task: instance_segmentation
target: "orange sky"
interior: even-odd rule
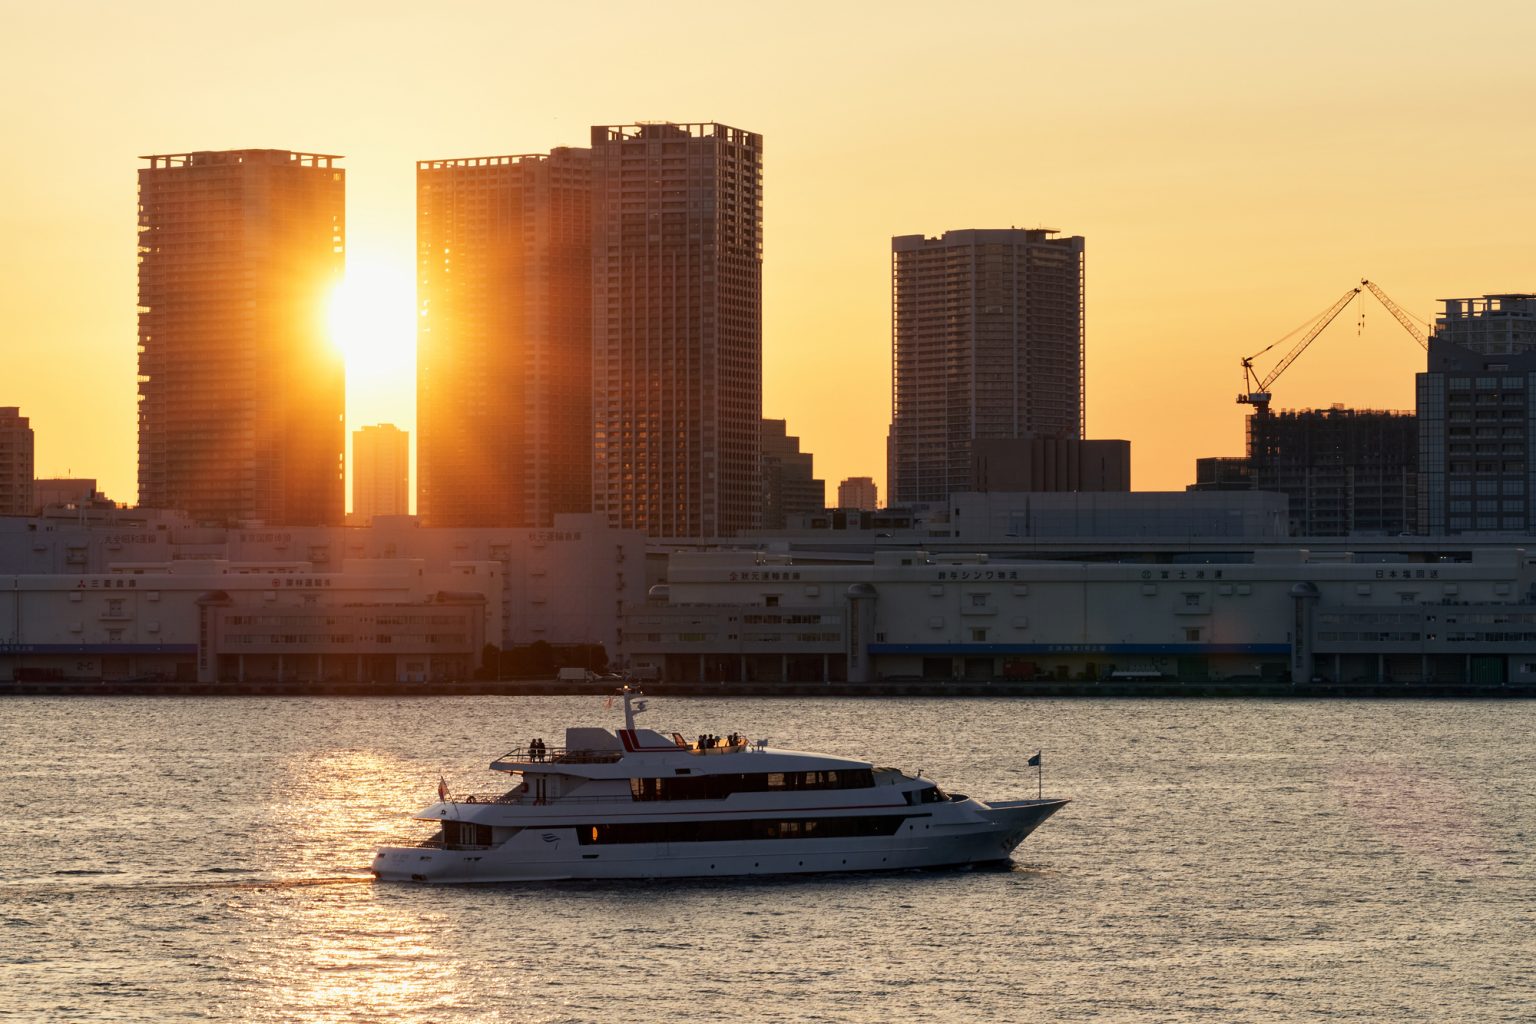
[[[847,475],[875,475],[884,497],[884,441],[889,415],[889,237],[967,227],[1046,226],[1087,237],[1087,433],[1132,439],[1136,489],[1182,489],[1198,456],[1242,452],[1239,359],[1281,337],[1368,275],[1417,317],[1431,317],[1444,297],[1534,289],[1536,68],[1527,52],[1536,10],[1526,3],[1116,3],[649,5],[460,3],[33,4],[1,0],[0,85],[8,99],[0,178],[6,324],[0,405],[19,405],[37,432],[37,474],[95,476],[115,500],[135,498],[135,175],[137,154],[260,146],[346,154],[349,262],[375,315],[376,351],[349,371],[350,425],[389,421],[414,431],[412,279],[415,159],[530,152],[586,143],[588,125],[648,120],[719,120],[765,134],[764,415],[787,418],[830,487]],[[1345,314],[1274,387],[1276,408],[1325,405],[1410,409],[1423,353],[1375,302]]]

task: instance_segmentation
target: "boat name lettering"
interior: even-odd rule
[[[1166,580],[1202,580],[1208,578],[1220,580],[1224,578],[1224,570],[1210,570],[1199,569],[1195,570],[1162,570],[1155,572],[1151,570],[1142,570],[1140,579],[1147,580],[1155,579]]]
[[[729,573],[729,581],[734,582],[757,581],[777,581],[784,582],[800,580],[801,576],[800,572],[778,571],[741,571]]]
[[[244,543],[273,543],[284,544],[291,543],[292,534],[284,532],[242,532],[239,539]]]
[[[126,579],[119,577],[117,578],[83,578],[78,581],[75,589],[135,589],[138,581],[132,578]]]
[[[530,541],[543,543],[564,542],[579,542],[582,538],[581,531],[535,531],[529,534]]]
[[[321,578],[285,578],[273,577],[270,584],[274,588],[329,588],[332,584],[332,580]]]
[[[1399,570],[1375,570],[1375,579],[1439,579],[1438,570],[1433,569]]]
[[[966,570],[962,571],[946,570],[939,570],[936,578],[941,581],[996,581],[1015,580],[1019,579],[1017,570]]]

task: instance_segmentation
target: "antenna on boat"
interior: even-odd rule
[[[647,703],[644,699],[643,691],[632,688],[626,683],[619,692],[623,696],[626,729],[632,732],[635,728],[635,716],[647,710]]]

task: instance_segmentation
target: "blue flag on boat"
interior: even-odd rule
[[[1035,766],[1037,767],[1042,765],[1042,752],[1036,752],[1038,753],[1029,758],[1028,763],[1027,761],[1028,766]]]

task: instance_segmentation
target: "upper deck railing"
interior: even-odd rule
[[[512,749],[498,758],[497,762],[544,764],[596,764],[615,763],[622,759],[626,752],[622,750],[555,747],[539,747],[531,744]],[[691,742],[674,733],[672,738],[678,750],[694,754],[715,755],[766,749],[767,740],[749,740],[741,735],[732,743],[725,738],[716,738],[714,745],[701,745],[698,741]]]
[[[530,745],[513,749],[496,760],[500,762],[588,764],[613,763],[622,759],[625,751],[606,749],[572,749],[564,747],[538,747]]]

